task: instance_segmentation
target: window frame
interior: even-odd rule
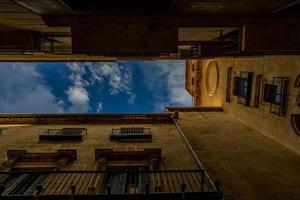
[[[284,116],[287,114],[288,96],[289,82],[289,78],[285,77],[273,77],[273,87],[277,86],[276,87],[276,92],[270,103],[270,112],[279,116]],[[279,102],[277,102],[277,101],[279,97]],[[280,88],[280,91],[278,91],[279,89],[277,88]]]
[[[235,84],[236,84],[234,90],[235,95],[238,97],[237,103],[240,104],[244,105],[248,107],[250,106],[252,92],[252,88],[253,74],[255,73],[251,72],[242,71],[238,77],[235,77]],[[243,91],[243,95],[241,94]]]

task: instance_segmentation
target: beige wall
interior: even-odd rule
[[[189,152],[184,142],[178,133],[176,127],[172,124],[151,124],[109,125],[79,125],[0,125],[0,128],[4,128],[3,134],[0,138],[0,162],[6,160],[6,151],[9,149],[25,149],[29,152],[55,152],[59,149],[77,149],[77,160],[65,169],[88,170],[96,170],[96,163],[94,159],[94,150],[102,148],[112,148],[115,150],[142,150],[145,148],[162,148],[162,154],[161,169],[197,169],[197,166],[192,156]],[[84,136],[82,142],[38,142],[38,135],[44,132],[49,128],[62,128],[64,127],[82,127],[87,128],[87,136]],[[112,128],[128,127],[147,127],[152,129],[152,142],[110,142],[109,137]]]
[[[219,81],[219,83],[216,92],[213,96],[209,95],[209,94],[206,88],[206,78],[205,78],[208,65],[211,61],[214,61],[214,59],[209,59],[207,60],[202,60],[202,73],[203,75],[201,88],[202,92],[201,102],[201,106],[206,107],[222,107],[223,105],[223,101],[226,89],[226,71],[222,69],[222,65],[221,67],[220,64],[219,60],[216,60],[218,64],[219,72],[219,77],[218,75]],[[214,77],[217,77],[217,75],[214,75]]]
[[[228,57],[224,58],[216,58],[219,68],[219,86],[215,96],[209,96],[205,87],[205,79],[203,77],[201,106],[223,106],[225,112],[233,115],[237,119],[261,132],[285,146],[295,151],[300,154],[300,137],[296,136],[290,123],[290,114],[300,114],[300,108],[296,106],[296,96],[300,93],[300,89],[294,87],[294,83],[297,76],[300,72],[300,56],[259,56],[253,57],[232,58]],[[274,114],[270,113],[270,104],[266,102],[260,101],[259,108],[253,108],[255,85],[255,77],[258,73],[263,75],[263,83],[272,83],[273,77],[280,76],[289,77],[290,82],[289,91],[287,115],[283,117],[280,117]],[[240,104],[237,104],[237,97],[231,96],[233,100],[229,103],[225,103],[226,92],[227,70],[228,66],[233,68],[233,76],[240,71],[250,71],[254,72],[254,78],[252,84],[252,95],[250,107],[246,107]],[[205,72],[207,65],[212,59],[202,60],[203,64],[203,74],[205,77]],[[262,98],[262,93],[260,98]]]

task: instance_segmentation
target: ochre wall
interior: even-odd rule
[[[186,63],[186,73],[185,88],[193,97],[193,105],[196,107],[200,106],[201,102],[201,97],[202,77],[202,64],[201,60],[198,60],[194,59],[192,60],[187,60]]]
[[[57,152],[58,149],[77,149],[77,160],[73,163],[64,169],[81,170],[96,170],[95,153],[94,154],[95,149],[108,148],[123,151],[123,150],[134,151],[142,150],[145,148],[162,148],[162,159],[160,167],[162,169],[197,169],[197,166],[192,156],[189,152],[184,142],[178,133],[174,124],[140,124],[120,125],[116,124],[112,125],[87,125],[83,124],[77,125],[20,125],[0,125],[0,128],[4,129],[3,134],[0,138],[0,163],[7,160],[6,153],[8,149],[23,149],[30,153],[44,153]],[[49,128],[62,128],[64,127],[80,127],[87,128],[87,135],[83,137],[83,142],[39,142],[38,135],[44,132]],[[112,128],[119,128],[122,127],[142,127],[151,128],[152,134],[152,142],[110,142],[109,138]]]
[[[222,66],[220,66],[219,61],[216,60],[218,65],[219,70],[219,74],[218,79],[219,77],[219,82],[218,87],[215,94],[213,96],[209,95],[209,94],[206,88],[206,78],[205,78],[208,65],[211,61],[214,61],[214,59],[209,59],[205,60],[202,60],[202,75],[203,75],[201,87],[201,94],[202,94],[201,98],[201,102],[200,106],[205,107],[222,107],[223,105],[223,98],[225,94],[226,88],[226,71],[222,69]]]
[[[203,78],[202,91],[201,106],[223,106],[225,112],[227,112],[247,125],[261,132],[267,136],[275,140],[285,146],[295,151],[300,154],[300,138],[294,132],[290,123],[290,114],[300,114],[300,108],[297,106],[296,99],[300,92],[300,88],[295,88],[294,83],[298,74],[300,73],[300,56],[259,56],[255,57],[246,57],[234,58],[228,57],[220,58],[216,58],[219,68],[219,86],[215,96],[209,96],[205,87],[205,77]],[[263,83],[272,83],[273,77],[280,76],[288,77],[290,82],[289,89],[287,115],[282,117],[270,113],[270,104],[261,100],[258,108],[253,107],[256,75],[262,74]],[[243,105],[237,103],[237,97],[232,96],[232,89],[231,92],[231,103],[225,103],[226,92],[227,70],[228,66],[233,68],[233,76],[238,74],[241,71],[245,71],[254,72],[254,78],[252,84],[252,93],[250,107],[246,107]],[[202,60],[203,64],[203,76],[205,76],[205,72],[207,65],[212,59]],[[262,89],[262,85],[260,98],[263,98]],[[232,82],[231,88],[233,88],[233,77],[232,78]]]

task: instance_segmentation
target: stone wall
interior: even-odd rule
[[[217,62],[219,70],[219,85],[217,91],[213,96],[209,95],[205,86],[205,77],[203,78],[201,106],[223,106],[225,112],[227,112],[247,125],[261,132],[267,136],[275,140],[285,146],[295,151],[300,154],[300,137],[297,136],[293,130],[290,121],[291,114],[300,114],[300,109],[297,105],[297,98],[300,92],[300,88],[293,87],[297,76],[300,72],[300,56],[257,56],[255,57],[242,57],[238,58],[226,57],[214,59]],[[266,83],[272,83],[273,77],[278,77],[276,76],[289,77],[288,104],[286,116],[278,116],[270,112],[270,103],[265,102],[262,100],[263,96],[263,85]],[[233,81],[233,77],[238,75],[240,71],[254,72],[254,76],[252,84],[251,102],[249,107],[237,103],[237,97],[232,95]],[[259,107],[253,107],[256,75],[262,74],[262,80],[259,104]],[[227,71],[228,67],[232,67],[233,71],[231,86],[231,101],[227,104],[226,99]],[[208,63],[212,61],[213,59],[206,59],[201,61],[203,62],[203,75],[205,76],[205,73]]]
[[[117,151],[141,151],[147,148],[162,148],[162,157],[160,169],[197,169],[197,165],[194,159],[190,153],[174,124],[168,123],[162,124],[108,124],[102,125],[98,124],[79,124],[57,125],[51,124],[45,125],[26,125],[18,124],[0,125],[0,128],[3,128],[3,133],[0,137],[0,163],[7,160],[6,154],[8,149],[19,150],[27,150],[28,153],[47,153],[56,152],[60,149],[77,149],[77,159],[72,163],[63,169],[70,170],[96,170],[95,149],[99,149],[108,148]],[[112,142],[109,138],[112,128],[119,128],[122,127],[140,127],[151,128],[152,134],[152,142]],[[87,128],[87,135],[83,137],[82,142],[65,141],[53,142],[39,142],[39,135],[50,129],[63,128],[68,128],[72,127],[81,128]]]

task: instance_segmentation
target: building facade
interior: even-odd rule
[[[206,199],[217,199],[221,197],[214,184],[199,164],[182,137],[174,122],[174,116],[170,114],[147,115],[0,115],[2,133],[0,145],[1,167],[1,197],[9,199],[18,198],[66,199],[75,196],[79,198],[102,198],[125,199],[158,198],[182,198],[183,193],[188,200],[202,197]]]
[[[201,79],[201,91],[200,104],[195,105],[199,107],[222,107],[226,113],[233,115],[237,119],[251,127],[263,133],[267,136],[298,153],[300,152],[299,146],[300,142],[299,133],[299,115],[300,111],[299,106],[299,90],[298,81],[300,72],[299,61],[299,56],[252,56],[250,57],[227,57],[211,59],[201,59],[197,61],[203,66]]]

